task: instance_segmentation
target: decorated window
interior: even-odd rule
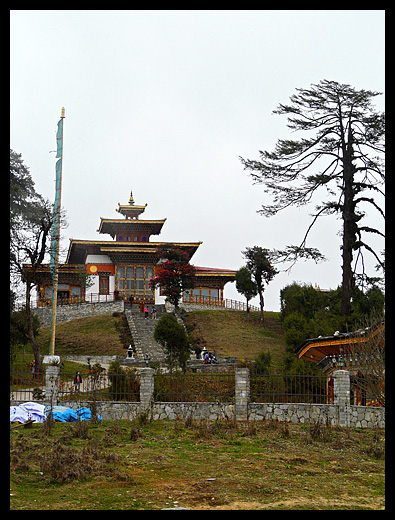
[[[137,267],[136,270],[136,289],[137,295],[143,295],[144,293],[144,269],[141,267]]]
[[[117,267],[116,276],[116,286],[122,297],[129,298],[131,294],[138,299],[141,297],[153,298],[153,292],[149,287],[149,280],[154,277],[154,271],[152,267],[134,266],[122,266]]]
[[[146,268],[145,271],[145,289],[147,293],[150,291],[149,286],[149,281],[153,278],[154,274],[153,269],[151,268]]]
[[[122,267],[118,267],[117,270],[117,289],[120,291],[124,291],[125,285],[125,279],[124,281],[125,273],[125,269]]]
[[[126,290],[129,292],[134,292],[135,285],[134,281],[135,275],[134,270],[135,272],[135,269],[131,267],[128,267],[126,270]]]

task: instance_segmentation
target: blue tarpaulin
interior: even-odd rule
[[[53,416],[53,420],[61,422],[76,422],[79,418],[82,420],[91,420],[91,412],[90,408],[80,407],[82,408],[74,409],[68,407],[58,406],[54,406],[52,410]],[[47,417],[51,410],[49,406],[46,406],[44,412]],[[102,420],[102,416],[98,415],[98,421]]]

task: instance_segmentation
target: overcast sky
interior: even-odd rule
[[[301,242],[313,208],[289,209],[269,219],[256,214],[261,205],[270,202],[260,186],[254,185],[238,158],[258,159],[260,150],[272,150],[278,138],[298,138],[286,128],[286,117],[271,114],[279,103],[287,103],[296,88],[305,88],[324,79],[350,84],[354,87],[384,92],[384,10],[224,11],[151,11],[11,10],[10,148],[19,153],[30,170],[38,192],[54,200],[55,160],[56,131],[61,109],[65,106],[62,199],[69,223],[63,244],[66,249],[70,239],[111,240],[110,236],[97,234],[100,218],[118,218],[117,203],[126,204],[132,189],[136,204],[148,204],[142,219],[167,219],[160,236],[152,239],[167,241],[203,242],[191,262],[197,266],[237,269],[243,265],[242,250],[255,245],[271,249]],[[294,281],[317,284],[322,288],[335,288],[341,283],[340,220],[322,219],[311,234],[307,246],[319,248],[328,258],[326,263],[300,262],[289,273],[281,273],[270,283],[265,294],[265,310],[279,310],[279,290]],[[225,285],[225,297],[243,300],[232,283]],[[373,100],[379,110],[384,110],[384,95]],[[372,214],[370,224],[382,226],[376,215]],[[375,245],[381,251],[384,245],[376,240]]]

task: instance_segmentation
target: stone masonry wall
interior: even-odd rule
[[[317,421],[335,426],[364,428],[385,427],[385,407],[350,406],[350,387],[349,373],[342,370],[334,371],[334,404],[278,403],[253,403],[249,401],[250,385],[249,370],[245,368],[238,368],[235,372],[235,403],[228,403],[196,402],[192,403],[180,402],[154,402],[154,370],[150,368],[140,368],[140,402],[96,402],[97,412],[105,419],[132,419],[142,413],[148,413],[150,418],[155,420],[185,418],[216,420],[218,419],[257,420],[274,420],[290,422],[297,424],[307,424]],[[59,404],[72,407],[77,406],[75,401],[59,401],[58,397],[59,385],[59,366],[46,366],[46,377],[45,404]],[[78,406],[90,406],[90,402],[81,402]],[[18,404],[14,401],[9,404]]]
[[[249,403],[248,410],[248,419],[253,421],[262,420],[275,420],[289,422],[296,424],[307,424],[318,421],[322,424],[329,424],[333,426],[340,425],[340,426],[362,428],[385,427],[385,408],[376,408],[363,406],[348,405],[340,415],[340,409],[338,405],[309,404],[297,403],[288,404],[280,403]]]
[[[117,301],[97,303],[85,303],[69,305],[60,305],[57,307],[56,318],[57,323],[67,322],[75,319],[99,315],[111,314],[114,312],[124,312],[124,303],[121,299]],[[43,326],[50,326],[51,324],[52,307],[40,307],[33,309],[33,313],[37,316]]]

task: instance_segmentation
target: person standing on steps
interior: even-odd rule
[[[156,319],[156,311],[157,313],[155,306],[153,306],[152,309],[151,319]]]
[[[145,305],[144,309],[145,317],[145,318],[149,318],[148,317],[149,312],[148,305]]]

